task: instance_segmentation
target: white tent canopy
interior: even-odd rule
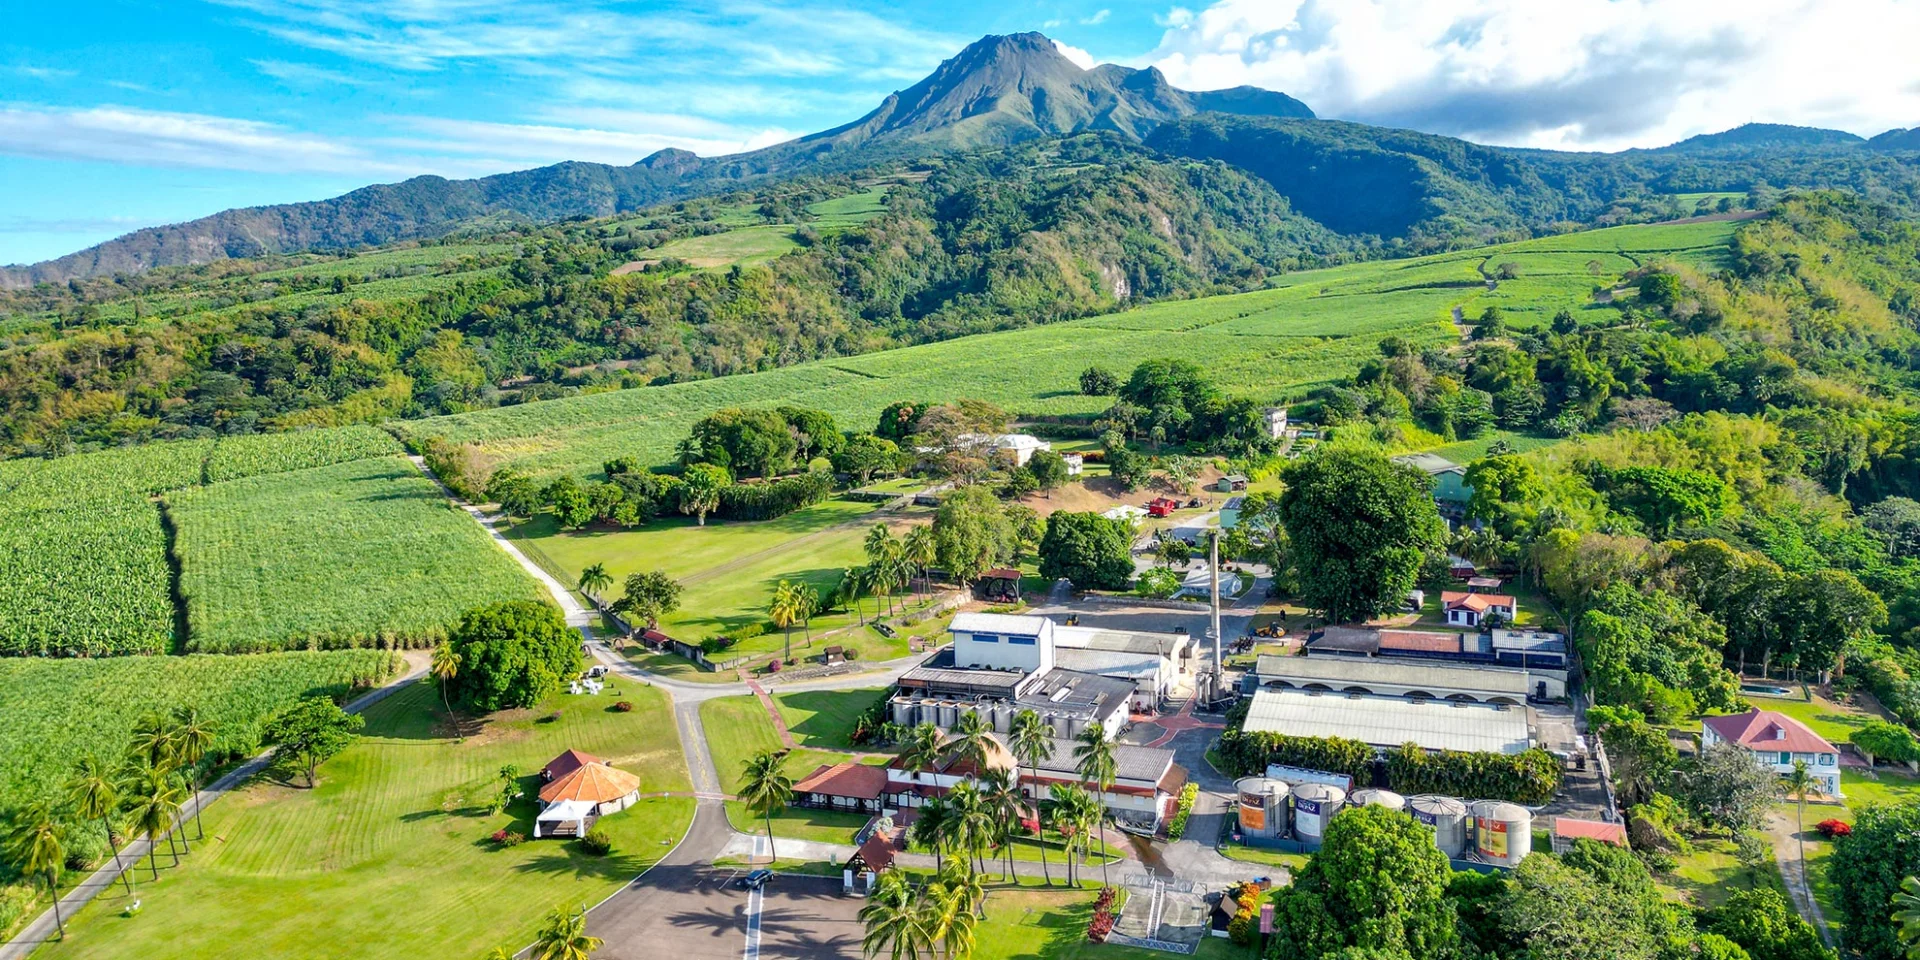
[[[535,823],[535,837],[551,836],[561,825],[570,823],[574,825],[573,836],[584,836],[587,830],[587,819],[594,814],[596,804],[576,799],[553,803],[539,814]]]

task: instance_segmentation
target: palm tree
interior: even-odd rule
[[[966,854],[970,870],[983,869],[983,863],[976,866],[995,827],[991,814],[974,780],[964,780],[952,785],[945,798],[955,824],[955,831],[960,841],[960,850]]]
[[[1083,781],[1096,784],[1099,791],[1099,808],[1095,826],[1104,821],[1106,809],[1105,794],[1117,777],[1117,765],[1112,744],[1106,737],[1105,727],[1090,724],[1078,738],[1074,751],[1076,769]],[[1107,883],[1107,863],[1103,856],[1102,869],[1103,884]]]
[[[764,818],[768,837],[770,858],[777,860],[771,816],[776,810],[783,809],[793,798],[793,781],[781,771],[786,756],[782,751],[764,750],[745,761],[737,798]]]
[[[800,595],[801,590],[789,581],[783,579],[778,583],[769,603],[769,616],[776,627],[783,628],[786,633],[783,663],[791,663],[791,627],[801,619],[803,601]]]
[[[122,789],[128,799],[129,816],[135,829],[144,835],[149,843],[150,872],[152,879],[157,881],[157,842],[159,837],[171,830],[174,815],[180,805],[180,789],[168,770],[143,764],[135,767],[124,782]],[[178,864],[177,850],[174,854],[174,864]]]
[[[59,827],[47,802],[39,802],[24,811],[7,836],[6,847],[8,857],[24,877],[45,878],[61,938],[65,937],[64,922],[60,909],[57,881],[66,857]]]
[[[926,933],[929,941],[942,948],[948,960],[958,960],[971,956],[976,946],[974,932],[978,919],[976,908],[985,891],[983,884],[977,875],[955,866],[955,862],[950,861],[947,870],[942,871],[937,879],[924,890],[921,908],[926,917]]]
[[[988,766],[988,759],[995,745],[991,728],[979,712],[971,711],[960,714],[954,726],[948,744],[958,759],[972,763],[976,778],[984,773]]]
[[[983,801],[994,828],[992,839],[1002,846],[1006,868],[1003,879],[1011,879],[1014,872],[1014,841],[1019,834],[1025,803],[1011,776],[1004,770],[991,770],[981,778]]]
[[[930,525],[917,525],[907,533],[904,539],[904,552],[907,558],[919,572],[925,592],[931,594],[930,569],[937,559],[937,540]]]
[[[205,837],[200,813],[198,767],[215,740],[215,730],[197,707],[189,705],[176,708],[173,714],[172,754],[187,782],[193,802],[196,826],[196,839]]]
[[[1803,821],[1806,796],[1820,784],[1808,770],[1805,761],[1795,760],[1791,771],[1782,781],[1783,791],[1787,797],[1796,801],[1796,838],[1798,846],[1798,855],[1803,876],[1805,869],[1804,837]]]
[[[1907,957],[1913,958],[1920,953],[1920,880],[1908,875],[1900,882],[1900,892],[1892,896],[1892,904],[1897,908],[1892,918],[1897,927],[1898,937],[1901,943],[1908,945]]]
[[[936,800],[918,807],[918,816],[909,828],[909,842],[929,850],[936,856],[936,871],[944,864],[944,854],[954,843],[957,823],[946,800]]]
[[[795,583],[795,590],[798,603],[797,614],[800,618],[807,647],[811,648],[810,619],[820,610],[820,597],[817,591],[805,583]]]
[[[557,906],[549,915],[533,947],[533,960],[586,960],[604,944],[602,939],[588,935],[586,931],[586,912],[582,906],[570,910]]]
[[[513,954],[510,953],[502,947],[496,946],[489,951],[482,960],[514,960]]]
[[[439,681],[443,698],[443,704],[450,719],[452,715],[447,689],[448,682],[458,676],[463,662],[463,657],[450,642],[442,640],[433,650],[430,666],[430,671]]]
[[[116,843],[111,818],[118,808],[120,797],[118,786],[102,762],[92,756],[84,756],[77,763],[67,783],[67,794],[77,813],[84,818],[99,821],[105,832],[126,892],[131,895],[133,889],[129,873],[122,862],[119,847]]]
[[[923,721],[909,730],[900,743],[900,759],[917,780],[920,771],[933,769],[939,762],[946,740],[937,726]]]
[[[1048,786],[1049,796],[1044,808],[1045,820],[1062,839],[1066,860],[1066,883],[1071,887],[1077,885],[1077,864],[1073,855],[1073,838],[1077,831],[1078,804],[1074,797],[1076,793],[1084,795],[1084,791],[1075,785],[1055,783]]]
[[[1014,716],[1011,726],[1008,745],[1017,762],[1024,763],[1035,772],[1035,781],[1037,785],[1037,765],[1052,757],[1051,729],[1037,713],[1030,709],[1023,709]],[[1040,832],[1038,845],[1047,885],[1052,885],[1045,855],[1045,830],[1038,812],[1038,801],[1036,796],[1034,807],[1034,819]]]
[[[862,944],[864,956],[871,958],[884,954],[891,960],[919,960],[925,951],[930,955],[932,946],[927,935],[925,919],[918,907],[911,887],[903,873],[895,869],[881,874],[873,892],[857,914],[865,928]]]
[[[131,740],[128,746],[129,755],[151,767],[171,769],[175,761],[171,742],[173,730],[159,713],[148,713],[135,723]]]
[[[579,576],[578,588],[583,595],[591,595],[608,589],[613,584],[613,579],[606,569],[605,563],[594,563],[584,568]]]

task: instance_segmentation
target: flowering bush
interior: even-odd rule
[[[1850,835],[1852,831],[1850,823],[1834,819],[1827,819],[1816,824],[1816,829],[1824,838],[1833,839]]]
[[[619,700],[613,706],[613,710],[624,713],[633,711],[634,707],[632,702],[624,700]]]
[[[525,841],[525,836],[521,833],[503,828],[492,834],[490,838],[494,843],[502,847],[514,847]]]
[[[1115,888],[1103,887],[1098,895],[1093,916],[1089,924],[1087,935],[1088,940],[1095,943],[1103,943],[1115,924],[1115,917],[1112,909],[1116,893]]]
[[[1243,946],[1251,944],[1257,931],[1256,918],[1263,890],[1256,883],[1247,882],[1229,888],[1226,895],[1236,906],[1228,927],[1229,939],[1235,944]]]

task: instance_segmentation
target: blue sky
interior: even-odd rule
[[[1920,124],[1920,68],[1905,45],[1920,31],[1914,0],[1857,0],[1843,17],[1811,0],[1222,0],[1209,4],[1066,2],[877,3],[788,0],[703,4],[624,0],[543,3],[473,0],[67,0],[9,5],[0,56],[0,264],[54,257],[145,225],[184,220],[230,207],[329,197],[362,185],[424,173],[468,177],[570,159],[628,164],[665,145],[711,155],[755,147],[852,120],[981,34],[1042,29],[1084,64],[1100,60],[1161,67],[1178,86],[1204,90],[1248,82],[1300,96],[1323,115],[1403,125],[1495,143],[1608,149],[1653,145],[1755,119],[1824,124],[1866,133]]]

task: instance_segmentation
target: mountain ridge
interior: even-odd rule
[[[894,157],[913,157],[1107,129],[1138,140],[1162,123],[1209,110],[1251,115],[1314,116],[1308,106],[1284,94],[1248,87],[1197,93],[1175,89],[1157,69],[1140,70],[1109,64],[1083,70],[1039,32],[984,37],[963,49],[918,83],[886,97],[874,110],[846,124],[751,152],[707,158],[669,147],[625,167],[576,161],[464,180],[425,175],[395,183],[370,185],[327,200],[231,209],[182,223],[146,228],[50,261],[0,267],[0,289],[165,266],[310,249],[333,249],[439,236],[474,218],[505,215],[540,222],[575,216],[606,216],[807,168],[829,173]]]

